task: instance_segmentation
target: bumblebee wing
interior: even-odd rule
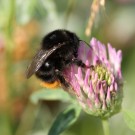
[[[39,50],[35,56],[34,56],[33,60],[30,65],[29,65],[26,73],[26,77],[29,78],[40,68],[44,61],[47,57],[48,55],[47,54],[49,53],[43,50]]]
[[[34,57],[32,62],[31,63],[28,67],[26,74],[26,77],[29,78],[37,71],[38,71],[38,70],[42,65],[43,63],[52,53],[63,45],[65,44],[63,43],[64,44],[59,44],[56,46],[55,46],[52,48],[48,50],[46,50],[40,49]]]

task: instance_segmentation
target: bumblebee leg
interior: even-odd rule
[[[82,61],[76,58],[74,58],[73,60],[72,58],[72,63],[76,64],[76,65],[84,68],[87,67]]]
[[[72,58],[72,63],[76,64],[76,65],[81,67],[84,68],[91,68],[89,69],[94,70],[94,66],[93,65],[87,66],[80,60],[76,58],[74,58],[73,60]]]
[[[55,70],[55,72],[61,84],[65,86],[63,87],[67,87],[65,88],[69,87],[69,85],[66,81],[62,74],[59,70]]]

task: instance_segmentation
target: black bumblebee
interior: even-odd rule
[[[63,73],[62,73],[64,69],[72,64],[75,64],[82,67],[85,67],[85,65],[81,60],[77,59],[78,55],[79,42],[81,41],[76,35],[76,34],[66,30],[56,30],[54,31],[53,31],[44,37],[41,44],[41,48],[37,53],[34,58],[32,62],[29,66],[26,74],[27,78],[29,78],[34,74],[40,79],[47,84],[46,87],[50,87],[52,85],[57,84],[54,82],[61,82],[59,83],[65,86],[63,87],[68,87],[68,84],[64,78]]]

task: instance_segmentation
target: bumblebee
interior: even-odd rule
[[[81,60],[77,59],[78,55],[79,42],[81,41],[77,36],[76,34],[71,32],[67,30],[55,30],[46,35],[43,39],[41,43],[41,47],[37,52],[27,70],[26,74],[27,78],[29,78],[34,74],[40,79],[44,82],[41,84],[45,87],[52,88],[61,85],[65,87],[69,87],[69,85],[65,79],[63,75],[63,73],[64,69],[72,64],[75,64],[82,67],[85,67],[85,65]]]

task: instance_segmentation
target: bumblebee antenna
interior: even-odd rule
[[[85,43],[90,47],[90,43],[89,45],[86,41],[83,40],[79,40],[79,43],[81,41]]]

